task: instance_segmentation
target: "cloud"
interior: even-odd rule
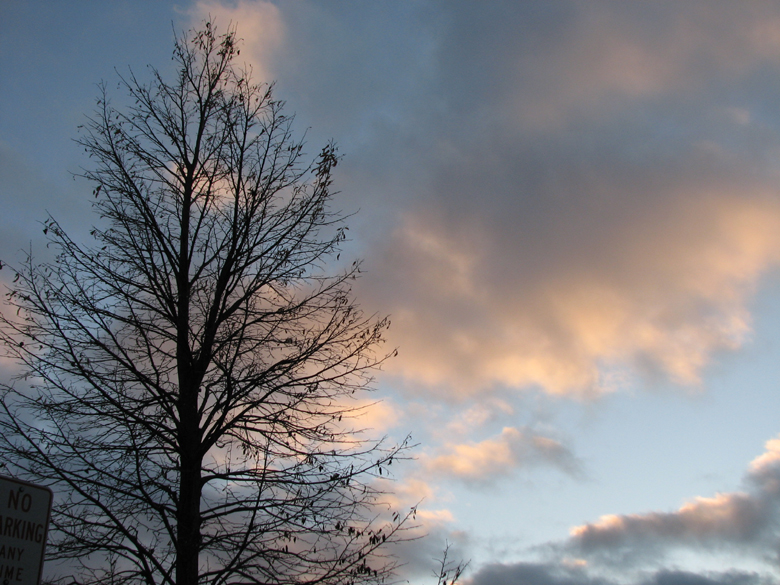
[[[386,436],[388,431],[395,427],[403,417],[403,411],[398,405],[388,398],[381,399],[357,398],[350,396],[342,399],[337,407],[344,410],[344,416],[339,425],[343,430],[351,432],[358,432],[361,436],[376,439],[381,439]]]
[[[420,583],[430,582],[434,573],[438,569],[445,550],[449,547],[447,554],[448,565],[453,566],[468,562],[470,543],[468,535],[461,531],[454,530],[449,526],[439,523],[431,523],[424,519],[421,527],[415,532],[408,535],[414,540],[396,545],[392,552],[396,556],[400,566],[397,575],[399,582]],[[418,513],[418,522],[420,517]]]
[[[579,463],[570,451],[558,441],[527,428],[521,429],[506,426],[497,437],[478,442],[458,443],[450,443],[444,446],[441,453],[424,461],[427,470],[434,475],[443,475],[456,478],[477,485],[489,484],[499,477],[512,474],[518,467],[542,463],[555,466],[569,473],[577,474],[580,469]]]
[[[642,376],[696,388],[715,354],[742,347],[751,335],[750,297],[763,276],[778,265],[780,214],[769,153],[777,138],[768,136],[755,153],[755,109],[723,94],[719,85],[746,79],[777,56],[778,14],[764,7],[739,14],[698,4],[678,11],[562,4],[543,10],[503,5],[472,10],[461,4],[448,5],[446,25],[432,32],[439,48],[428,91],[437,97],[436,108],[408,104],[407,120],[374,136],[376,148],[388,154],[376,159],[398,162],[396,151],[417,152],[412,182],[398,184],[407,167],[374,170],[373,182],[353,186],[381,201],[401,201],[400,210],[374,219],[373,230],[390,236],[373,246],[366,263],[370,271],[358,292],[367,305],[392,314],[391,342],[400,348],[400,357],[387,367],[414,391],[422,387],[441,396],[464,398],[497,386],[538,387],[557,395],[591,396],[621,388]],[[554,108],[555,125],[537,125],[535,108]],[[417,130],[418,141],[401,145],[397,141],[412,124]],[[648,29],[645,16],[657,19],[661,25]],[[400,194],[382,189],[391,184]],[[770,90],[758,85],[756,95]]]
[[[776,551],[780,545],[777,534],[780,515],[780,439],[767,441],[765,453],[753,460],[744,479],[745,491],[721,493],[711,497],[698,497],[671,512],[603,516],[598,521],[575,527],[571,531],[571,538],[564,548],[580,556],[619,563],[623,566],[648,558],[661,559],[670,551],[680,548],[711,550],[739,548],[755,557],[777,563]]]
[[[749,196],[734,196],[727,188],[710,186],[702,193],[684,191],[651,207],[637,202],[637,210],[618,221],[595,225],[593,214],[601,216],[617,211],[606,201],[579,215],[560,216],[546,235],[519,236],[506,229],[491,233],[477,225],[442,225],[431,213],[407,219],[382,258],[368,294],[393,313],[392,343],[400,347],[400,358],[389,364],[389,371],[407,379],[463,397],[495,384],[519,388],[536,385],[551,393],[588,395],[619,388],[620,376],[657,372],[683,385],[696,385],[714,351],[739,348],[749,337],[752,321],[746,305],[761,276],[780,261],[780,206],[777,200],[757,189]]]
[[[456,564],[468,560],[469,539],[467,534],[454,528],[455,519],[451,511],[446,508],[435,506],[442,503],[436,489],[428,482],[412,477],[406,477],[396,482],[382,480],[377,484],[387,492],[382,501],[389,506],[388,510],[404,512],[414,507],[416,512],[405,529],[404,535],[405,541],[395,544],[387,551],[393,555],[399,566],[398,576],[400,580],[406,579],[411,582],[426,581],[437,567],[437,563],[445,550],[449,546],[448,559]]]
[[[649,580],[644,581],[642,585],[769,585],[777,583],[776,579],[767,575],[761,575],[757,573],[749,572],[730,571],[721,573],[710,572],[700,574],[683,571],[667,570],[657,571]]]
[[[640,543],[655,544],[666,547],[673,544],[712,545],[727,543],[752,543],[771,525],[772,516],[767,516],[768,508],[777,504],[745,493],[727,493],[708,498],[698,497],[674,512],[624,515],[605,515],[597,522],[573,528],[571,532],[575,546],[585,552],[605,550],[612,552],[618,549],[640,549]],[[644,554],[654,547],[647,546],[642,549]]]
[[[772,577],[752,572],[743,572],[737,571],[696,573],[676,570],[660,570],[649,575],[639,576],[629,580],[625,580],[625,574],[618,579],[614,579],[592,574],[586,568],[564,564],[540,563],[501,564],[497,563],[483,567],[467,581],[467,585],[626,585],[630,584],[641,585],[774,585],[778,581]]]
[[[482,427],[487,424],[494,422],[501,416],[511,416],[515,414],[515,407],[506,401],[496,397],[486,397],[485,399],[471,405],[465,409],[459,410],[457,417],[452,420],[447,424],[446,431],[446,435],[465,435],[471,430]]]
[[[673,92],[689,98],[718,78],[735,79],[749,74],[780,57],[780,18],[776,6],[766,3],[754,3],[747,9],[704,2],[688,2],[671,10],[661,5],[560,3],[542,8],[497,2],[489,8],[474,8],[462,3],[447,11],[451,24],[442,41],[442,53],[451,56],[445,74],[479,81],[465,86],[457,102],[464,108],[473,107],[505,115],[505,123],[515,123],[545,131],[569,124],[582,115],[615,115],[615,108],[631,107],[637,100],[653,100]],[[490,98],[475,99],[480,87],[490,87]]]
[[[262,0],[241,0],[228,6],[218,0],[200,0],[190,9],[191,27],[199,28],[205,20],[212,19],[216,23],[218,31],[225,31],[231,25],[237,27],[239,37],[243,42],[240,48],[239,62],[243,61],[251,66],[255,81],[270,83],[275,79],[275,68],[277,59],[286,39],[286,29],[279,9],[273,2]]]
[[[555,394],[590,396],[621,387],[641,374],[695,386],[717,351],[740,348],[751,334],[749,299],[761,276],[778,263],[780,211],[773,195],[775,177],[755,166],[778,142],[771,136],[755,142],[757,108],[723,89],[738,81],[755,96],[772,92],[764,77],[754,75],[780,57],[780,12],[770,4],[753,4],[747,9],[692,2],[671,11],[659,6],[558,3],[541,7],[506,2],[477,7],[465,2],[422,2],[392,8],[392,16],[361,4],[238,2],[227,6],[204,0],[193,11],[193,21],[212,15],[238,24],[246,56],[262,78],[275,79],[293,108],[303,107],[313,131],[334,135],[346,155],[337,183],[350,210],[358,208],[355,249],[373,242],[365,260],[369,273],[356,291],[367,308],[393,315],[392,341],[402,352],[387,370],[416,387],[461,399],[493,386],[538,387]]]
[[[600,578],[590,578],[582,568],[574,568],[561,565],[538,563],[519,563],[508,565],[496,563],[483,567],[467,581],[468,585],[610,585],[610,582]]]

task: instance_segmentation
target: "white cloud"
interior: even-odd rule
[[[603,516],[597,521],[572,528],[570,538],[562,543],[552,543],[543,551],[549,556],[545,562],[490,563],[482,567],[467,581],[468,585],[626,585],[777,585],[776,572],[780,562],[777,553],[780,545],[780,437],[767,441],[765,452],[753,460],[744,479],[744,490],[694,498],[675,511]],[[736,553],[743,566],[724,571],[685,571],[677,568],[674,554],[682,550],[719,556]]]

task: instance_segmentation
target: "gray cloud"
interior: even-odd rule
[[[649,575],[639,576],[629,580],[624,578],[613,579],[593,575],[586,568],[542,563],[517,563],[515,564],[494,564],[483,567],[468,580],[468,585],[645,585],[774,585],[779,582],[773,577],[752,572],[741,572],[737,571],[697,573],[674,570],[660,570]]]
[[[666,558],[669,552],[682,548],[692,550],[718,550],[739,551],[743,554],[776,566],[778,562],[777,552],[780,548],[777,529],[780,525],[780,438],[767,441],[766,451],[752,462],[744,479],[744,491],[721,493],[711,497],[697,497],[673,512],[652,512],[643,514],[609,515],[601,517],[598,521],[573,528],[570,540],[557,548],[570,554],[614,566],[630,566],[649,561],[657,562]]]
[[[678,571],[663,570],[657,572],[648,580],[643,583],[643,585],[770,585],[778,582],[772,577],[755,573],[731,571],[722,573],[715,573],[699,574],[682,571]]]
[[[397,557],[399,568],[397,575],[400,582],[421,583],[435,582],[433,576],[440,567],[442,557],[447,549],[447,566],[451,569],[458,565],[467,563],[469,558],[469,549],[470,543],[468,537],[465,533],[448,530],[442,525],[424,525],[422,530],[418,531],[417,536],[422,537],[412,542],[402,543],[394,547],[391,552]]]
[[[497,564],[484,566],[468,580],[468,585],[612,585],[612,582],[596,577],[590,577],[583,568],[574,568],[550,564],[534,563]]]

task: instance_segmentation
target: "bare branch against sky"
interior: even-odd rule
[[[0,328],[5,356],[22,366],[17,380],[1,388],[0,449],[6,473],[50,487],[56,495],[48,551],[49,563],[63,562],[59,579],[81,583],[383,583],[396,565],[384,550],[401,539],[409,512],[380,509],[382,492],[373,480],[404,454],[405,442],[391,447],[360,437],[348,422],[361,412],[354,400],[370,389],[374,372],[386,357],[380,346],[389,321],[363,314],[352,298],[351,284],[360,272],[358,260],[334,275],[325,270],[328,259],[337,258],[347,228],[342,215],[331,208],[332,170],[339,160],[331,143],[311,162],[273,90],[234,65],[240,50],[233,28],[220,33],[208,20],[200,29],[177,39],[174,52],[175,75],[168,77],[151,68],[149,82],[129,72],[119,82],[133,105],[115,109],[105,86],[77,142],[90,157],[82,176],[93,185],[97,220],[88,245],[70,238],[55,218],[43,223],[55,259],[40,264],[30,255],[16,272]]]

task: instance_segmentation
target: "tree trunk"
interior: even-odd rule
[[[179,388],[178,407],[179,423],[178,436],[180,463],[180,478],[177,513],[176,580],[177,585],[194,585],[198,584],[199,568],[198,563],[201,541],[201,522],[200,511],[201,487],[201,441],[198,411],[198,399],[200,380],[193,370],[192,355],[189,338],[190,316],[189,245],[189,230],[192,182],[195,164],[189,166],[182,209],[179,257],[177,281],[178,292],[177,361]]]
[[[179,497],[177,512],[178,539],[177,544],[176,585],[194,585],[198,583],[199,568],[198,563],[200,547],[200,535],[201,463],[197,419],[192,422],[192,414],[197,414],[194,409],[185,409],[195,411],[182,418],[181,449]]]

